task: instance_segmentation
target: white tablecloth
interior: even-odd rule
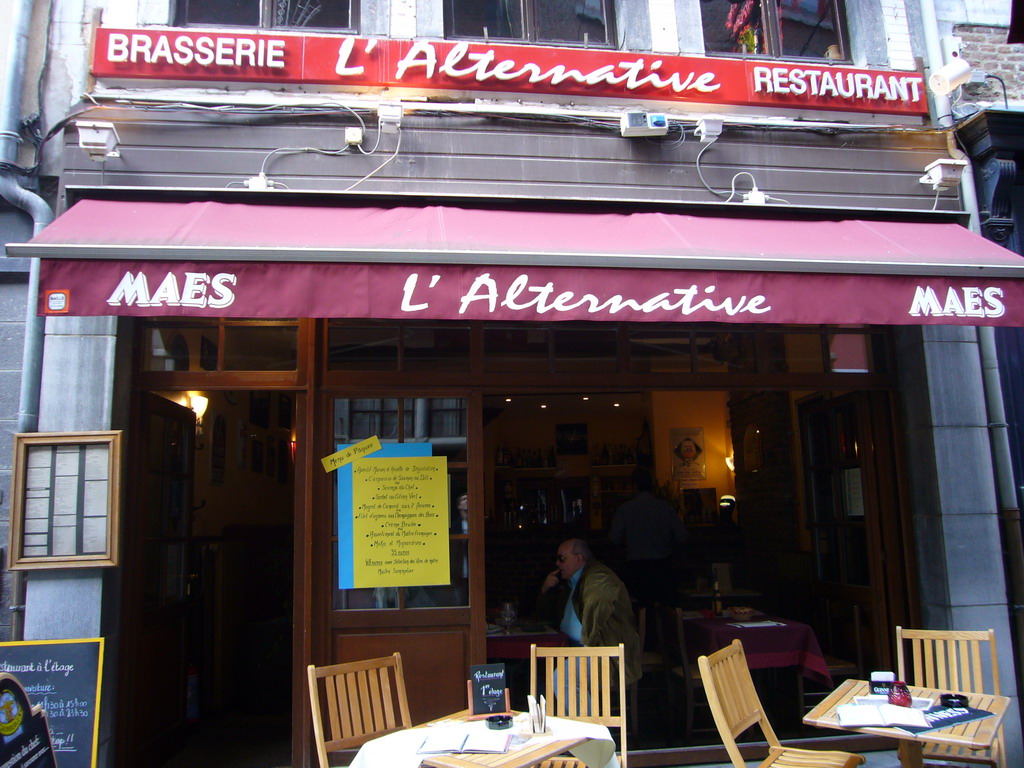
[[[362,746],[351,764],[351,768],[418,768],[424,756],[416,753],[427,734],[428,728],[451,726],[452,722],[438,725],[398,731],[370,741]],[[586,737],[587,741],[570,750],[574,756],[584,761],[589,768],[619,768],[614,742],[607,727],[598,725],[559,718],[549,718],[547,722],[552,732],[550,736],[534,738],[559,739]],[[485,721],[460,723],[459,727],[486,729]],[[518,733],[518,719],[512,730],[513,735]]]

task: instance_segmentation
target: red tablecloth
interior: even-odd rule
[[[496,633],[487,635],[487,657],[497,659],[530,659],[530,648],[533,643],[539,646],[561,647],[566,644],[566,637],[563,633],[553,630],[541,632],[527,632],[514,630],[510,633]]]
[[[684,632],[688,655],[695,660],[699,655],[711,653],[728,645],[735,637],[742,641],[749,668],[757,669],[796,666],[804,676],[828,687],[833,687],[827,664],[813,629],[804,623],[781,618],[764,616],[759,618],[767,622],[778,622],[783,625],[767,624],[763,626],[734,626],[743,623],[733,619],[688,619],[684,621]]]

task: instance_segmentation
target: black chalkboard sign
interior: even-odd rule
[[[468,682],[470,718],[478,718],[509,713],[509,698],[506,683],[505,663],[496,663],[470,666],[470,678]]]
[[[104,638],[92,639],[52,640],[0,643],[0,671],[15,676],[24,688],[32,703],[45,710],[53,745],[60,768],[96,768],[98,719]]]
[[[0,764],[6,768],[56,768],[52,745],[45,712],[38,706],[32,706],[20,681],[10,674],[0,673]]]

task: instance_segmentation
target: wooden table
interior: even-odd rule
[[[551,735],[535,737],[522,746],[501,754],[446,753],[426,755],[418,754],[428,727],[441,727],[466,723],[467,711],[463,710],[429,724],[391,733],[368,742],[361,747],[351,763],[351,768],[417,768],[424,765],[433,768],[464,768],[483,766],[494,768],[527,768],[570,750],[590,768],[618,768],[614,742],[607,727],[563,718],[548,718]],[[485,722],[478,720],[467,725],[474,728],[486,728]],[[518,733],[514,724],[512,733]]]
[[[578,746],[586,741],[585,736],[544,742],[534,745],[528,744],[520,749],[501,754],[444,754],[425,756],[420,766],[428,766],[432,768],[475,768],[479,766],[489,766],[493,768],[529,768]]]
[[[993,712],[994,717],[983,719],[917,735],[896,728],[880,727],[848,728],[840,725],[835,709],[840,705],[852,702],[855,697],[869,694],[868,681],[847,680],[810,711],[804,718],[804,723],[818,727],[874,734],[899,739],[898,754],[902,768],[921,768],[923,764],[923,746],[925,742],[967,747],[971,749],[985,749],[991,746],[1010,702],[1008,697],[984,694],[967,694],[969,706]],[[937,701],[942,693],[951,692],[913,686],[909,686],[913,696],[931,698]]]

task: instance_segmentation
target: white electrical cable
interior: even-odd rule
[[[401,143],[401,130],[400,126],[397,130],[398,138],[395,149],[391,156],[389,157],[375,169],[347,187],[344,191],[350,191],[358,185],[370,178],[395,159],[399,151]]]

